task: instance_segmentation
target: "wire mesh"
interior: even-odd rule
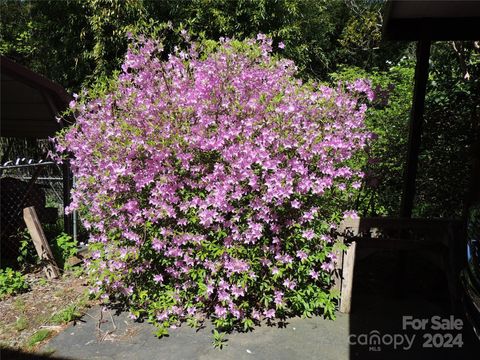
[[[57,164],[51,162],[37,163],[22,158],[15,161],[9,161],[0,166],[0,212],[1,224],[0,228],[1,240],[1,258],[14,258],[19,255],[20,243],[25,236],[26,227],[23,218],[23,208],[34,206],[45,233],[53,232],[58,233],[62,231],[64,210],[63,195],[63,171]]]

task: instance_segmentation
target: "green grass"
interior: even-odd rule
[[[41,329],[36,332],[28,339],[27,346],[32,347],[41,342],[50,336],[51,332],[50,330],[45,329]]]
[[[63,324],[68,323],[81,317],[82,315],[80,311],[78,310],[79,306],[78,304],[71,304],[62,310],[53,315],[50,322],[53,324]]]
[[[85,310],[88,306],[88,296],[85,292],[83,295],[74,302],[69,305],[56,313],[50,318],[49,323],[57,325],[66,324],[72,321],[79,319],[83,316]]]
[[[26,308],[26,304],[24,300],[20,298],[16,299],[15,298],[14,305],[14,309],[20,312],[24,312]]]
[[[16,320],[15,325],[15,329],[19,332],[20,332],[28,328],[28,322],[27,318],[23,315],[19,315],[21,316]]]

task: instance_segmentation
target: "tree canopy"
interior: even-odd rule
[[[306,80],[331,83],[343,79],[370,78],[375,86],[378,95],[366,121],[379,139],[371,149],[373,158],[367,167],[372,174],[370,185],[358,200],[358,206],[366,214],[397,214],[401,190],[400,186],[406,149],[408,120],[412,93],[414,61],[413,44],[404,42],[388,42],[382,39],[384,3],[361,0],[332,1],[328,0],[169,0],[95,0],[31,1],[13,0],[0,2],[0,53],[48,77],[74,92],[112,78],[114,72],[119,71],[129,44],[128,34],[142,34],[162,41],[168,54],[182,41],[178,29],[186,29],[192,38],[201,41],[218,40],[221,36],[239,39],[254,38],[260,33],[268,34],[276,43],[283,42],[285,49],[275,49],[278,56],[294,60],[299,69],[299,75]],[[469,180],[469,161],[472,144],[479,139],[480,117],[480,42],[439,42],[433,44],[427,95],[423,146],[420,161],[415,214],[419,216],[454,216],[461,212],[463,195]]]

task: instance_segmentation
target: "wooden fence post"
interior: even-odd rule
[[[58,266],[55,261],[47,240],[45,236],[40,222],[37,215],[34,207],[27,207],[29,208],[24,208],[23,212],[24,220],[27,226],[29,232],[41,261],[45,263],[44,271],[48,279],[58,278],[60,274]]]
[[[346,252],[344,256],[343,262],[342,277],[341,291],[340,312],[345,313],[350,313],[351,309],[351,303],[353,283],[354,271],[355,256],[356,250],[356,241],[353,241],[350,245]]]
[[[340,288],[340,302],[339,311],[343,313],[350,313],[351,307],[351,302],[353,283],[354,269],[356,249],[356,241],[353,241],[342,255],[340,263],[341,263],[341,281],[338,285]],[[341,222],[338,230],[344,243],[348,232],[355,236],[358,235],[360,226],[360,219],[347,218]]]

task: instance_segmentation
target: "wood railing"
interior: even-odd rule
[[[385,218],[380,217],[376,218],[369,218],[345,219],[340,225],[338,231],[339,240],[349,246],[347,251],[338,251],[338,263],[335,271],[337,288],[341,294],[339,310],[344,313],[350,313],[351,309],[353,282],[355,263],[360,257],[368,255],[379,250],[413,250],[417,249],[434,253],[440,260],[440,264],[447,277],[449,290],[452,303],[457,293],[458,255],[458,240],[461,236],[462,224],[460,220],[438,219]]]

